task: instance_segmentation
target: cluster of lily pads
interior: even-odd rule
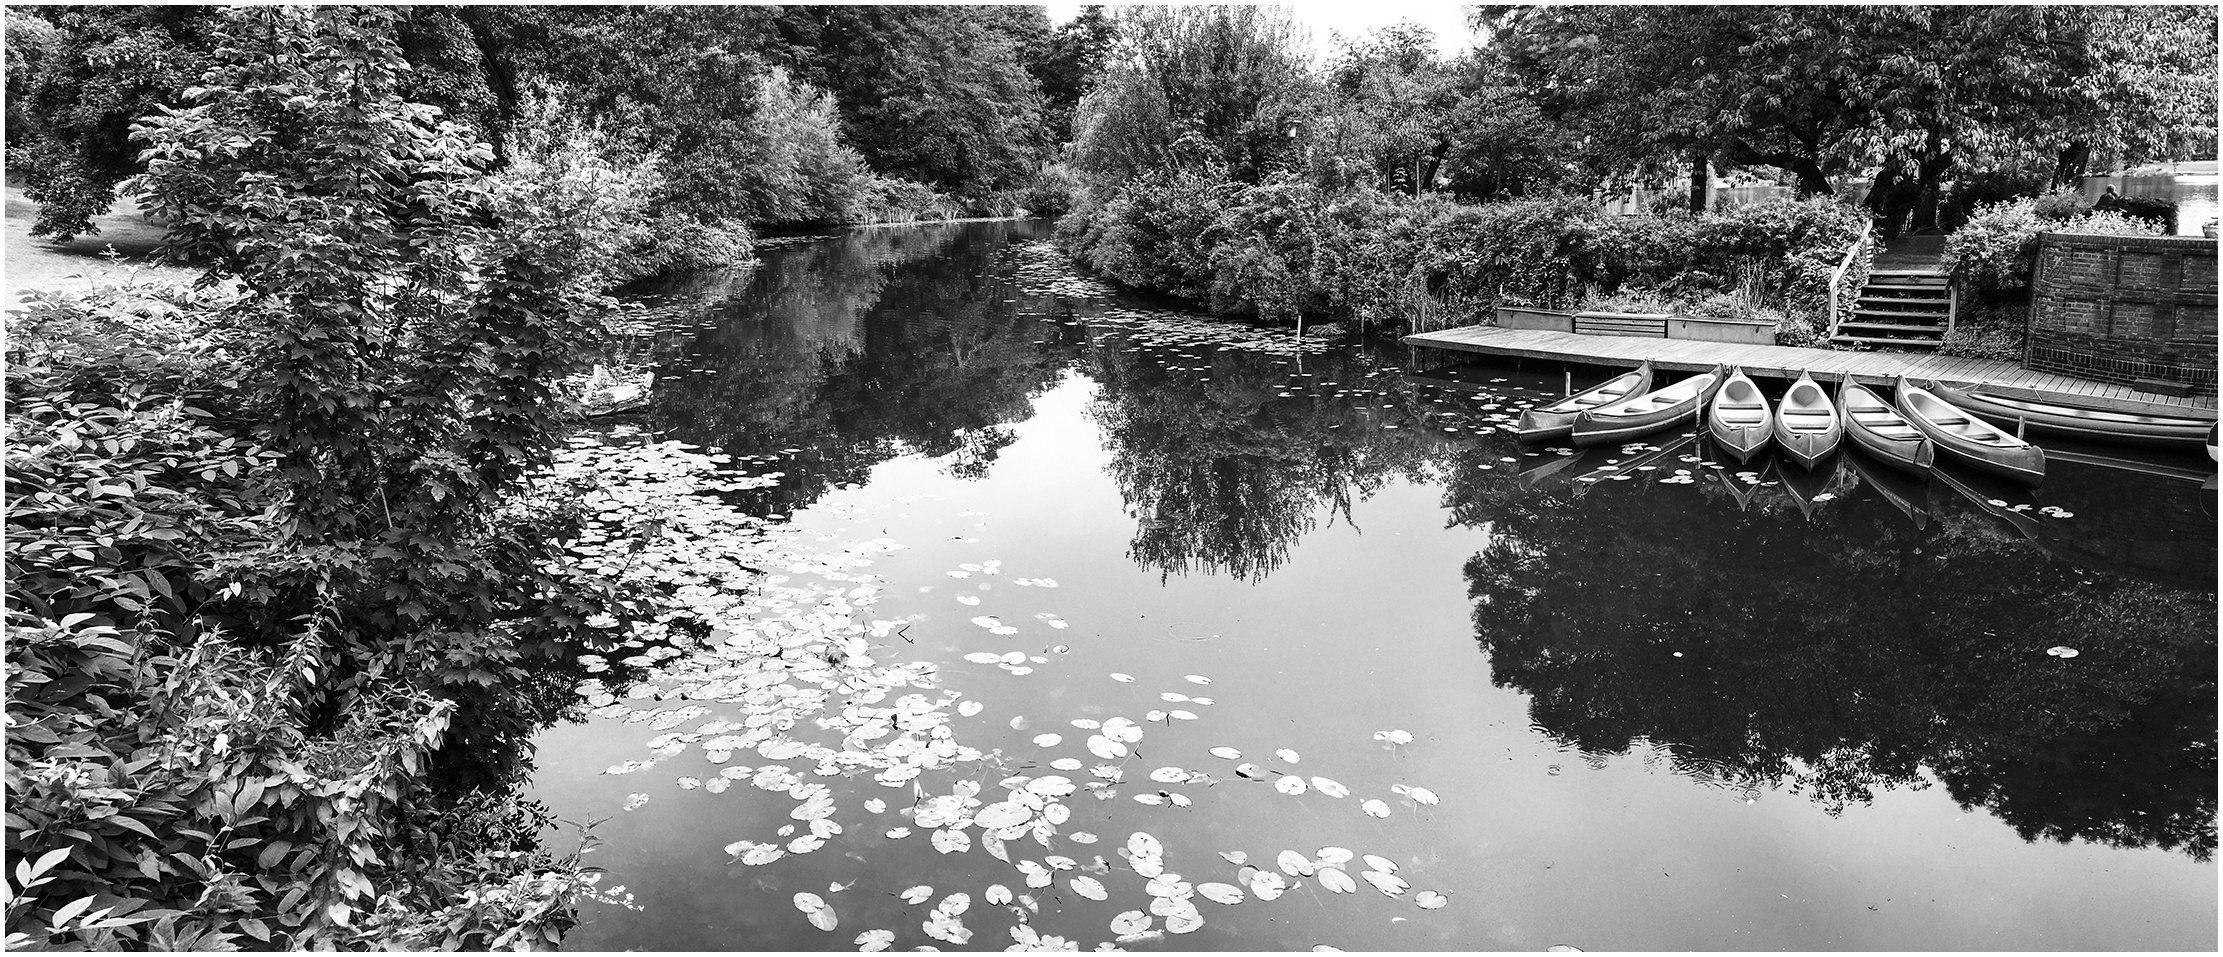
[[[615,638],[612,652],[645,677],[624,687],[590,676],[578,689],[596,718],[644,725],[646,755],[606,768],[608,774],[642,774],[692,752],[701,759],[671,778],[681,789],[782,796],[793,805],[775,833],[737,836],[725,849],[739,867],[769,867],[837,845],[863,830],[897,841],[920,833],[939,854],[983,853],[1010,867],[1010,877],[979,889],[979,898],[1010,918],[1011,949],[1077,949],[1091,936],[1100,950],[1195,931],[1206,924],[1206,907],[1275,900],[1308,880],[1338,895],[1365,885],[1391,898],[1407,898],[1410,886],[1390,859],[1331,846],[1310,855],[1281,851],[1273,868],[1250,866],[1242,850],[1222,850],[1228,879],[1187,879],[1169,865],[1173,854],[1147,830],[1132,830],[1114,861],[1094,852],[1095,833],[1066,829],[1078,798],[1108,801],[1126,791],[1135,804],[1177,810],[1194,802],[1177,788],[1208,788],[1224,779],[1197,767],[1166,765],[1128,779],[1136,748],[1153,724],[1201,720],[1216,698],[1168,689],[1141,715],[1070,718],[1071,734],[1044,731],[1032,740],[1041,749],[1078,746],[1096,763],[1068,754],[1047,760],[1048,774],[1004,773],[1012,764],[1043,765],[961,741],[955,719],[980,715],[986,706],[946,682],[953,673],[931,660],[882,660],[895,635],[928,617],[873,618],[888,584],[869,572],[876,559],[902,547],[887,539],[812,544],[795,526],[746,515],[718,495],[775,483],[779,473],[744,471],[777,459],[734,458],[671,442],[619,441],[581,441],[558,457],[557,473],[600,478],[586,505],[595,518],[569,547],[576,562],[601,574],[652,588],[664,596],[662,613]],[[1389,818],[1392,797],[1425,807],[1440,799],[1426,788],[1400,784],[1381,796],[1360,796],[1329,776],[1297,776],[1298,752],[1283,747],[1268,769],[1223,746],[1209,755],[1233,763],[1233,778],[1268,781],[1280,795],[1356,798],[1360,815]],[[887,949],[911,929],[940,944],[967,946],[973,895],[970,889],[945,894],[914,926],[866,928],[852,940],[863,951]],[[1056,884],[1091,902],[1133,893],[1138,906],[1095,931],[1059,926],[1059,936],[1042,933],[1060,910],[1044,890]],[[1060,644],[1042,653],[981,649],[962,658],[1018,677],[1057,663],[1068,649]],[[797,919],[830,933],[842,925],[839,886],[794,894]],[[900,799],[864,798],[845,810],[835,779],[871,781]],[[1020,628],[985,613],[971,620],[987,636],[1008,641]],[[1001,576],[1001,562],[990,560],[952,568],[954,577]],[[1408,898],[1424,911],[1443,907],[1448,898],[1425,890]],[[920,884],[900,894],[906,902],[923,905],[934,889]],[[1063,629],[1062,617],[1041,612],[1030,627]],[[925,786],[928,772],[956,777],[946,788]],[[1054,589],[1050,578],[1012,578],[1012,583]],[[1395,745],[1412,743],[1408,731],[1376,734]],[[588,655],[589,672],[607,672],[609,659]],[[652,800],[641,791],[628,797],[628,811]],[[1205,675],[1187,675],[1192,690],[1213,683]]]

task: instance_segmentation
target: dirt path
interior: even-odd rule
[[[161,228],[147,222],[130,200],[123,199],[94,221],[101,232],[77,237],[71,242],[60,246],[29,236],[38,210],[16,184],[5,187],[5,261],[1,268],[8,302],[15,303],[26,290],[83,288],[120,282],[134,275],[140,278],[190,281],[198,275],[197,270],[149,264],[165,233]],[[123,258],[120,264],[111,264],[101,255],[111,244]]]

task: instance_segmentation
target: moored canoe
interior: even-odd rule
[[[1828,394],[1804,371],[1785,394],[1774,421],[1774,440],[1792,460],[1809,470],[1838,448],[1844,436],[1845,426]]]
[[[1576,419],[1583,411],[1650,390],[1654,375],[1653,364],[1647,359],[1636,369],[1609,379],[1598,385],[1579,393],[1525,410],[1517,420],[1515,432],[1518,439],[1524,442],[1541,442],[1568,437]]]
[[[1924,388],[1959,409],[1992,422],[2004,430],[2019,431],[2023,428],[2101,442],[2197,448],[2218,424],[2216,411],[2121,399],[2075,395],[2010,386],[1938,380],[1924,383]]]
[[[1723,369],[1718,365],[1711,370],[1653,391],[1586,410],[1579,414],[1572,428],[1573,441],[1580,446],[1590,446],[1629,441],[1687,422],[1696,427],[1703,406],[1721,386]]]
[[[1944,453],[1979,470],[2034,487],[2042,483],[2045,467],[2043,450],[1965,412],[1924,387],[1913,384],[1902,376],[1897,385],[1897,409]]]
[[[1840,380],[1837,401],[1846,434],[1857,447],[1883,463],[1898,469],[1919,474],[1926,474],[1933,464],[1935,444],[1879,395],[1857,382],[1849,374]]]
[[[1733,366],[1709,405],[1707,419],[1708,431],[1716,444],[1738,462],[1746,462],[1770,441],[1774,418],[1767,402],[1755,383],[1738,368]]]

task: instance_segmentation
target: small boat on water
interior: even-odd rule
[[[2037,447],[1972,416],[1925,388],[1912,383],[1902,376],[1897,383],[1897,407],[1906,418],[1945,453],[1978,469],[2034,487],[2042,483],[2045,469],[2044,452]]]
[[[1650,392],[1591,408],[1580,413],[1572,426],[1573,441],[1581,447],[1629,441],[1687,422],[1696,428],[1704,405],[1720,389],[1724,370],[1718,365],[1711,370]]]
[[[1929,520],[1927,485],[1911,473],[1883,467],[1867,454],[1849,454],[1841,458],[1841,462],[1880,497],[1910,518],[1918,531],[1926,528]]]
[[[2023,428],[2103,442],[2196,448],[2217,428],[2217,411],[2131,400],[2067,394],[2003,385],[1942,381],[1924,383],[1927,390],[1964,412],[1972,413],[2007,430],[2019,431]]]
[[[1739,463],[1745,462],[1767,445],[1773,432],[1774,417],[1765,398],[1755,383],[1738,368],[1732,367],[1710,404],[1707,419],[1708,431],[1716,444]]]
[[[1845,427],[1845,433],[1856,446],[1892,467],[1918,474],[1926,473],[1933,464],[1935,444],[1887,402],[1847,374],[1840,382],[1837,401]]]
[[[1516,437],[1523,442],[1541,442],[1568,437],[1578,416],[1586,410],[1650,390],[1654,375],[1653,364],[1647,359],[1637,369],[1609,379],[1589,389],[1546,404],[1536,406],[1524,411],[1516,423]]]
[[[2211,425],[2206,440],[2206,449],[2211,461],[2223,461],[2218,458],[2219,425]]]
[[[1838,449],[1845,434],[1845,426],[1828,394],[1803,370],[1799,377],[1785,394],[1774,420],[1773,439],[1795,463],[1809,469]]]

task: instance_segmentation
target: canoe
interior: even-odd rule
[[[1783,397],[1774,424],[1774,440],[1794,462],[1809,469],[1838,449],[1844,436],[1845,426],[1828,394],[1804,371]]]
[[[1718,364],[1714,369],[1653,391],[1586,410],[1578,415],[1572,427],[1572,438],[1579,447],[1630,441],[1687,422],[1696,427],[1703,406],[1720,388],[1723,369]]]
[[[2032,430],[2103,442],[2198,448],[2219,422],[2216,411],[2129,400],[2075,395],[2010,386],[1933,380],[1924,388],[1964,412],[1972,413],[2012,432],[2025,425]]]
[[[1732,366],[1726,379],[1710,403],[1707,418],[1708,431],[1716,445],[1739,463],[1745,462],[1769,443],[1773,428],[1774,418],[1767,402],[1755,383],[1738,368]]]
[[[2211,424],[2205,443],[2207,452],[2212,461],[2223,461],[2218,458],[2218,449],[2219,427]]]
[[[1918,474],[1926,473],[1933,464],[1934,444],[1884,399],[1854,380],[1848,374],[1840,381],[1837,403],[1846,428],[1845,433],[1855,446],[1887,465]]]
[[[1842,457],[1841,461],[1865,484],[1887,502],[1909,517],[1918,531],[1926,528],[1929,518],[1926,484],[1905,472],[1880,466],[1867,454],[1853,454]]]
[[[1612,378],[1587,390],[1547,404],[1536,406],[1524,411],[1516,423],[1516,437],[1523,442],[1541,442],[1568,437],[1577,418],[1584,411],[1650,390],[1654,375],[1653,364],[1647,359],[1637,369]]]
[[[1916,386],[1901,375],[1897,385],[1897,409],[1942,452],[1977,469],[2034,487],[2042,483],[2045,468],[2043,450],[1972,416],[1922,386]]]

